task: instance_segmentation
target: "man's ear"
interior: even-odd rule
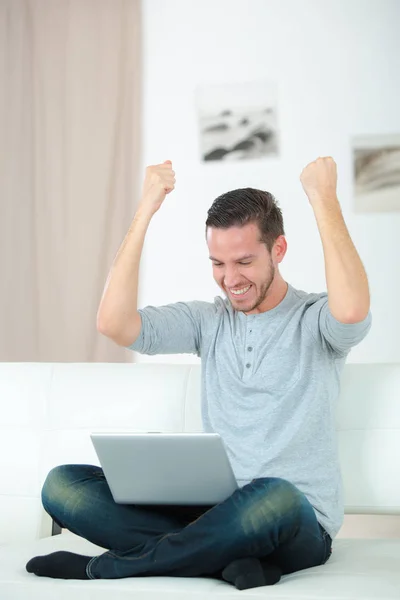
[[[287,242],[285,236],[281,235],[282,236],[279,236],[275,242],[273,249],[274,256],[275,262],[279,263],[282,262],[287,250]]]

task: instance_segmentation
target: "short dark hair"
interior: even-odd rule
[[[208,211],[208,217],[206,221],[206,232],[208,227],[226,229],[233,226],[243,226],[249,223],[256,223],[259,228],[261,236],[260,241],[266,245],[270,253],[277,238],[281,235],[285,235],[282,213],[273,195],[269,192],[251,188],[242,188],[227,192],[216,198]]]

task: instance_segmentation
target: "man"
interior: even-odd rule
[[[331,157],[317,159],[302,171],[301,182],[314,211],[323,246],[328,293],[305,293],[285,282],[278,270],[287,248],[281,211],[270,193],[248,188],[229,192],[216,199],[208,212],[206,235],[215,279],[227,298],[216,297],[213,303],[197,301],[137,309],[138,271],[147,226],[176,183],[171,161],[147,168],[142,199],[130,229],[114,261],[99,308],[97,329],[119,344],[147,354],[190,352],[202,357],[202,417],[205,432],[218,432],[224,441],[240,488],[225,501],[210,507],[144,507],[114,504],[101,468],[83,465],[66,465],[55,468],[48,475],[42,492],[43,506],[59,524],[110,551],[94,557],[59,552],[30,560],[27,571],[50,577],[91,579],[154,575],[191,576],[218,576],[242,589],[277,583],[281,575],[326,563],[330,555],[332,542],[343,521],[342,489],[335,434],[334,411],[340,384],[340,375],[350,349],[364,338],[371,326],[370,300],[367,276],[347,230],[336,193],[336,164]]]

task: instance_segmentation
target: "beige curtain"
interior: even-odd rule
[[[140,0],[0,0],[0,361],[105,361],[116,362],[131,361],[133,354],[100,335],[96,329],[96,313],[110,266],[130,225],[141,182],[138,171],[140,135]]]

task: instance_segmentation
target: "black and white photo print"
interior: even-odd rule
[[[271,82],[255,82],[249,83],[202,86],[197,89],[196,100],[199,123],[200,147],[202,161],[237,160],[259,158],[271,156],[276,157],[279,149],[277,115],[277,86]]]
[[[400,135],[394,134],[392,135],[382,135],[360,136],[353,138],[353,145],[355,208],[355,212],[377,212],[400,211]]]

